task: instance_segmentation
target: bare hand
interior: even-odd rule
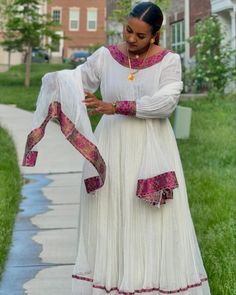
[[[115,113],[115,108],[112,103],[110,103],[104,102],[98,99],[95,95],[90,93],[90,92],[85,91],[85,100],[83,100],[83,101],[88,108],[93,108],[88,110],[89,115],[94,115],[98,113],[107,114],[107,115],[111,115]]]

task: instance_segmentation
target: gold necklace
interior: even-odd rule
[[[131,61],[129,54],[128,48],[127,50],[128,61],[130,72],[128,76],[128,80],[130,81],[134,81],[135,79],[135,74],[138,73],[140,69],[138,69],[132,72]],[[151,46],[150,45],[143,60],[140,66],[141,67],[143,66],[145,62]],[[137,57],[139,55],[136,55],[136,59]]]

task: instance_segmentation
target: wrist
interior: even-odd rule
[[[115,113],[118,114],[124,115],[135,116],[136,114],[136,102],[134,101],[116,101],[116,109]]]
[[[114,115],[116,112],[117,102],[116,101],[112,103],[113,111],[114,109]]]

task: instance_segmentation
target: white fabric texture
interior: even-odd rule
[[[59,102],[61,105],[61,110],[70,120],[74,124],[76,129],[91,142],[96,146],[97,144],[97,140],[93,133],[85,104],[81,101],[84,99],[84,91],[82,83],[81,72],[79,68],[75,71],[69,70],[65,70],[49,73],[45,75],[42,79],[42,84],[39,95],[37,101],[36,110],[34,113],[33,119],[32,130],[40,127],[45,120],[48,114],[50,104],[54,102]],[[88,162],[89,170],[88,178],[91,177],[99,175],[96,170],[91,163]],[[35,145],[32,151],[37,151],[37,145]]]
[[[128,81],[129,69],[117,62],[111,55],[107,48],[102,47],[91,56],[86,63],[74,70],[81,70],[84,89],[94,92],[99,86],[104,101],[111,102],[118,100],[135,100],[137,105],[137,117],[132,117],[120,115],[104,115],[98,125],[95,132],[98,143],[98,147],[107,165],[107,176],[104,186],[95,193],[95,198],[88,195],[82,182],[80,201],[78,244],[78,252],[74,272],[72,291],[73,295],[138,294],[158,295],[164,294],[201,295],[210,295],[208,281],[203,281],[207,276],[203,264],[189,208],[185,183],[182,167],[176,142],[168,117],[176,107],[182,87],[180,59],[178,55],[170,52],[160,62],[149,67],[138,71],[134,81]],[[179,185],[174,191],[174,198],[158,209],[137,198],[135,194],[138,179],[142,176],[149,177],[154,176],[167,168],[175,171]],[[85,162],[83,178],[87,178],[90,168]]]

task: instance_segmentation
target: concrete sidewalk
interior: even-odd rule
[[[23,198],[17,218],[13,236],[13,242],[4,274],[0,286],[0,295],[21,295],[25,294],[36,295],[69,295],[71,291],[71,275],[76,255],[77,231],[80,183],[83,158],[65,138],[56,124],[50,122],[47,127],[45,136],[39,146],[38,160],[35,167],[21,167],[26,139],[32,124],[32,113],[18,109],[14,106],[0,105],[0,126],[8,130],[15,142],[17,150],[19,163],[23,175],[27,182],[22,189]]]

